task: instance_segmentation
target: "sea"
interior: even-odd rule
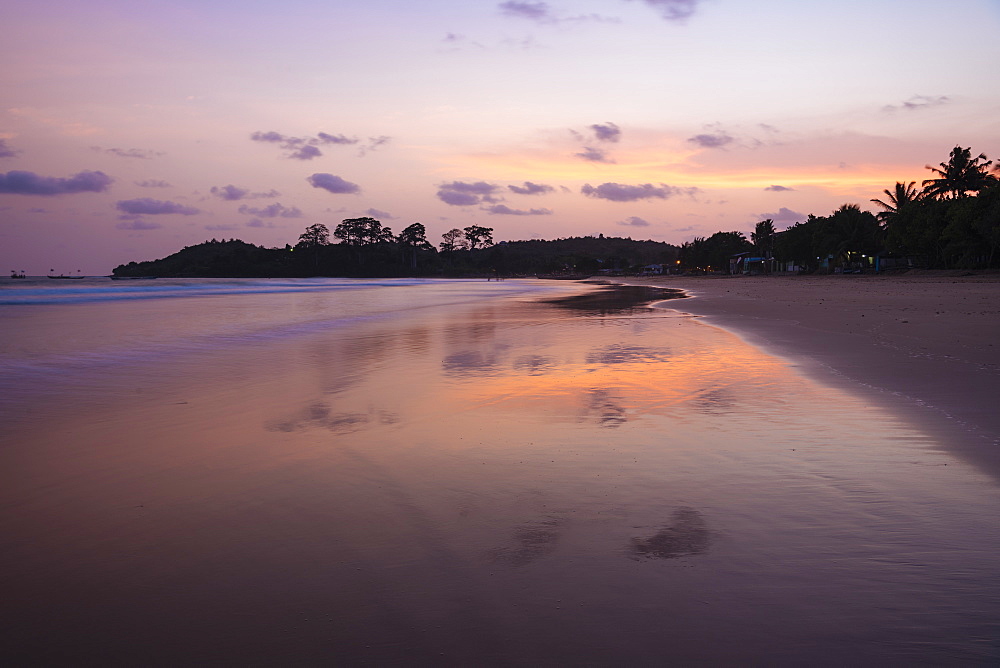
[[[391,279],[5,280],[0,289],[0,654],[4,665],[166,665],[521,666],[558,665],[996,665],[1000,660],[1000,488],[993,476],[950,454],[942,435],[930,436],[869,396],[809,376],[795,362],[755,348],[738,335],[685,313],[683,293],[576,281]]]

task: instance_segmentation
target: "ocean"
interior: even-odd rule
[[[818,382],[790,363],[683,312],[684,300],[665,292],[558,281],[247,279],[118,281],[15,279],[0,285],[0,592],[0,656],[7,665],[526,665],[802,664],[992,664],[1000,660],[999,495],[996,480],[949,454],[944,445],[865,396]]]

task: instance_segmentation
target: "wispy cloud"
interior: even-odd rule
[[[339,176],[327,173],[316,173],[306,178],[307,180],[314,188],[320,188],[328,191],[334,194],[355,194],[360,192],[360,186],[345,180]]]
[[[118,229],[136,231],[144,231],[163,228],[163,227],[160,223],[153,221],[148,221],[140,218],[136,218],[117,223],[115,227]]]
[[[759,220],[771,219],[776,223],[791,224],[806,220],[807,215],[789,209],[785,207],[780,207],[778,212],[770,213],[765,213],[759,214]]]
[[[588,145],[593,141],[607,144],[616,143],[620,140],[622,133],[621,129],[613,122],[591,124],[587,129],[591,132],[585,133],[570,129],[570,134],[583,145],[582,150],[573,156],[589,162],[609,164],[616,164],[607,149]]]
[[[668,21],[682,23],[692,16],[696,11],[699,0],[644,0],[645,4],[650,6],[659,11],[662,17]]]
[[[210,193],[215,196],[227,201],[236,201],[246,199],[258,199],[278,197],[281,193],[273,189],[267,192],[262,192],[254,193],[247,189],[230,184],[225,186],[219,187],[214,186],[210,189]]]
[[[287,158],[301,160],[311,160],[324,155],[318,146],[331,145],[353,146],[361,144],[361,140],[356,137],[349,137],[345,135],[320,132],[313,136],[296,137],[279,133],[275,131],[256,131],[249,136],[252,141],[275,144],[285,151]],[[368,142],[360,147],[359,156],[364,156],[367,152],[375,150],[391,141],[391,137],[382,135],[368,138]]]
[[[616,224],[621,226],[636,227],[647,227],[651,225],[648,221],[636,216],[631,216],[622,221],[618,221]]]
[[[517,194],[526,195],[531,195],[544,194],[555,190],[552,186],[541,184],[537,184],[527,181],[525,181],[522,186],[512,185],[507,186],[509,190]]]
[[[466,47],[471,47],[479,49],[486,49],[487,47],[481,43],[474,40],[463,34],[448,32],[445,36],[442,41],[449,47],[448,51],[456,51],[464,49]]]
[[[251,215],[263,218],[273,218],[277,217],[288,218],[301,218],[303,215],[302,211],[296,207],[287,207],[277,202],[263,208],[251,207],[247,205],[240,206],[238,210],[240,214]]]
[[[527,210],[514,209],[502,204],[495,204],[488,207],[484,207],[483,210],[493,215],[513,215],[517,216],[540,215],[550,215],[553,213],[550,209],[544,208],[534,208]]]
[[[530,20],[542,24],[549,24],[592,21],[599,22],[620,22],[620,19],[593,14],[564,16],[556,14],[547,2],[527,2],[515,0],[499,3],[498,8],[501,14],[508,17]]]
[[[948,96],[937,96],[915,95],[897,105],[886,105],[881,109],[886,112],[905,111],[917,111],[947,104],[951,101]]]
[[[274,228],[275,226],[272,222],[268,221],[264,221],[258,218],[254,218],[246,223],[246,227],[255,228]]]
[[[369,208],[363,213],[366,215],[378,219],[395,220],[393,219],[397,218],[388,212],[380,210],[373,208]]]
[[[12,147],[8,146],[5,139],[0,138],[0,158],[14,157],[18,155],[21,151],[13,149]]]
[[[238,201],[250,194],[248,189],[239,188],[231,184],[221,187],[217,187],[213,186],[210,190],[211,194],[224,200],[231,201]]]
[[[615,160],[611,158],[606,150],[593,147],[584,147],[583,151],[573,154],[584,161],[608,164],[615,164]]]
[[[629,202],[647,199],[666,199],[679,194],[694,194],[698,189],[690,188],[684,189],[660,183],[657,187],[649,183],[637,185],[630,185],[608,182],[595,187],[585,184],[581,189],[581,193],[589,197],[618,202]]]
[[[128,200],[121,200],[116,203],[117,209],[131,216],[148,215],[178,214],[188,216],[200,213],[199,209],[173,202],[160,200],[145,197]]]
[[[772,185],[764,188],[765,191],[778,192],[792,191],[795,189],[780,185]]]
[[[49,196],[87,192],[102,192],[107,191],[113,181],[111,177],[99,171],[83,171],[67,178],[41,176],[29,171],[14,170],[4,174],[0,173],[0,193]]]
[[[690,143],[692,143],[704,148],[720,148],[734,141],[734,138],[723,131],[719,131],[709,134],[698,134],[686,140]]]
[[[367,144],[362,147],[359,152],[359,155],[364,155],[370,151],[374,151],[389,143],[393,139],[389,136],[382,135],[374,137],[369,137]]]
[[[146,159],[146,160],[165,155],[164,152],[147,149],[131,148],[127,149],[117,148],[105,148],[98,146],[92,146],[91,149],[95,151],[101,152],[118,157],[136,159]]]
[[[333,135],[324,132],[320,132],[316,135],[320,142],[327,144],[353,145],[358,143],[360,139],[347,137],[343,134]]]
[[[477,205],[483,202],[492,203],[498,200],[493,196],[501,187],[485,182],[468,183],[456,181],[451,183],[440,185],[436,196],[447,204],[454,206],[468,206]]]
[[[595,137],[600,141],[617,143],[621,137],[621,129],[614,123],[608,122],[601,124],[593,124],[588,127],[594,132]]]
[[[173,187],[170,183],[164,180],[160,180],[150,179],[151,180],[135,181],[135,185],[146,188],[162,188]]]
[[[512,0],[502,3],[498,6],[502,14],[513,17],[530,19],[535,21],[546,22],[554,20],[550,12],[550,8],[548,4],[544,2],[520,2]]]
[[[288,157],[293,159],[304,160],[311,160],[324,154],[315,146],[310,144],[300,146],[289,153]]]

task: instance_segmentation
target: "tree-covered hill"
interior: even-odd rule
[[[492,245],[490,228],[472,227],[471,236],[478,241],[476,248],[465,236],[447,235],[442,250],[435,249],[424,237],[423,226],[418,223],[410,226],[397,237],[386,233],[374,219],[353,219],[338,227],[340,243],[331,243],[326,225],[312,225],[301,235],[298,244],[281,248],[264,248],[238,240],[219,241],[213,240],[187,247],[162,259],[124,264],[114,268],[113,276],[208,277],[299,277],[322,276],[365,277],[497,275],[504,276],[569,273],[595,274],[604,269],[612,272],[637,271],[646,264],[672,264],[677,260],[678,247],[666,243],[614,237],[580,237],[552,240],[510,241]]]
[[[112,275],[122,277],[150,276],[171,277],[246,277],[291,276],[296,275],[292,259],[281,249],[267,249],[234,239],[227,241],[210,240],[198,245],[190,246],[162,259],[124,264],[115,268]]]

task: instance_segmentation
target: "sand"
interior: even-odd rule
[[[805,371],[826,382],[851,385],[904,412],[938,437],[949,449],[1000,477],[1000,413],[997,409],[1000,370],[1000,276],[925,272],[919,275],[889,276],[849,275],[816,276],[653,277],[624,280],[685,290],[692,298],[667,304],[740,334],[749,342],[795,361]]]
[[[0,488],[0,661],[5,665],[477,665],[998,665],[1000,489],[994,478],[939,447],[938,442],[820,363],[840,364],[851,349],[816,342],[864,337],[819,326],[839,309],[795,305],[812,280],[705,280],[677,284],[699,295],[648,309],[567,280],[536,294],[533,282],[437,281],[427,285],[265,293],[255,281],[235,281],[231,293],[9,308],[0,340],[9,391],[0,393],[0,470],[9,472]],[[832,279],[811,289],[829,302],[840,286],[870,285]],[[813,368],[852,390],[812,381]],[[789,352],[798,335],[815,354]],[[895,378],[917,367],[885,364]],[[872,284],[895,296],[901,283]],[[789,324],[791,310],[812,328]],[[743,339],[768,342],[769,353]]]

